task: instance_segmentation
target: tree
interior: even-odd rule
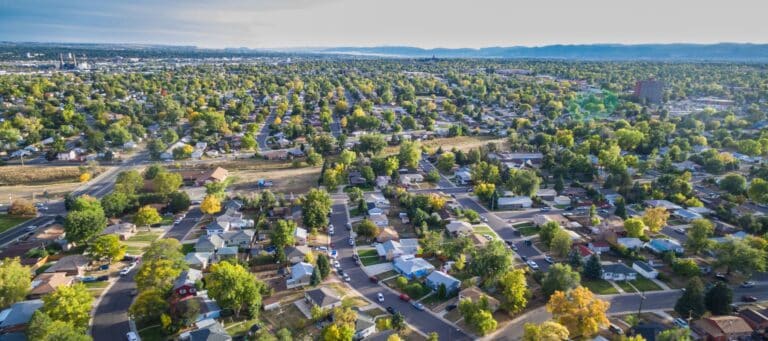
[[[100,233],[108,223],[103,211],[104,210],[73,211],[69,212],[65,219],[64,228],[67,235],[67,240],[71,242],[86,242]]]
[[[624,227],[629,237],[640,237],[644,235],[645,225],[641,219],[635,218],[630,218],[624,221]]]
[[[400,164],[408,168],[416,169],[421,158],[421,146],[419,142],[405,141],[400,146],[398,157]]]
[[[350,150],[346,149],[341,152],[341,153],[339,157],[340,162],[346,167],[350,166],[355,160],[356,156],[355,152],[354,152]]]
[[[25,298],[31,286],[30,268],[21,264],[20,260],[17,256],[16,258],[7,258],[0,262],[0,308],[7,307]]]
[[[627,218],[626,204],[623,198],[618,198],[616,201],[616,205],[614,214],[619,217],[626,220]]]
[[[161,222],[162,218],[154,207],[146,205],[139,209],[137,213],[134,217],[134,223],[138,226],[144,226],[148,227]]]
[[[359,141],[357,148],[361,153],[367,153],[375,155],[380,153],[387,145],[385,138],[379,134],[368,134],[360,136]]]
[[[747,182],[745,177],[737,173],[729,173],[720,180],[718,184],[720,189],[724,190],[733,195],[738,195],[744,193],[747,188]]]
[[[664,225],[665,226],[670,215],[665,207],[655,207],[653,208],[647,208],[642,216],[642,220],[644,224],[648,227],[651,232],[656,233],[660,231]]]
[[[495,193],[496,192],[496,188],[495,184],[491,183],[481,183],[476,184],[474,188],[474,194],[477,195],[480,200],[484,202],[489,202]]]
[[[551,266],[542,280],[542,291],[545,297],[549,297],[557,291],[567,291],[578,286],[581,279],[579,273],[575,271],[568,265],[557,263]]]
[[[671,329],[668,329],[661,332],[657,335],[656,340],[659,341],[692,341],[690,334],[690,329],[684,328],[675,328]]]
[[[91,258],[98,261],[105,260],[112,263],[123,258],[126,252],[127,246],[121,243],[118,236],[113,234],[101,235],[91,242],[88,246],[87,251]]]
[[[564,341],[569,339],[569,331],[565,326],[553,321],[546,321],[538,325],[531,323],[525,323],[524,328],[523,341]]]
[[[30,201],[23,199],[17,199],[12,202],[10,207],[8,209],[8,215],[15,216],[27,216],[25,217],[34,216],[37,214],[37,208]]]
[[[494,318],[488,307],[488,302],[487,297],[481,296],[478,302],[473,302],[469,299],[462,299],[459,303],[459,311],[466,322],[476,332],[480,335],[484,335],[491,331],[495,330],[497,326],[497,322]]]
[[[715,266],[726,266],[728,273],[735,271],[740,272],[748,277],[755,272],[762,272],[766,270],[766,264],[768,257],[766,250],[755,248],[745,241],[729,237],[726,241],[718,244],[715,249],[717,254]]]
[[[602,266],[599,257],[594,253],[588,260],[585,265],[583,274],[585,278],[592,280],[597,280],[601,278],[602,270]]]
[[[512,263],[512,259],[510,254],[502,242],[498,240],[494,240],[486,244],[486,246],[478,250],[472,261],[472,269],[475,274],[486,279],[495,278],[508,270]]]
[[[140,173],[134,170],[120,172],[115,181],[115,187],[114,191],[122,193],[128,195],[132,195],[137,193],[144,185],[144,180]]]
[[[239,264],[233,264],[229,262],[221,262],[212,265],[209,273],[206,277],[206,287],[211,298],[215,299],[217,303],[224,308],[231,309],[235,312],[235,316],[239,316],[242,309],[246,309],[249,313],[250,317],[254,317],[258,314],[262,299],[261,294],[261,290],[264,284],[258,281],[249,271]]]
[[[564,230],[560,228],[555,234],[550,244],[550,248],[556,256],[560,257],[564,257],[570,252],[572,245],[572,240],[570,235]]]
[[[352,188],[347,194],[350,202],[352,203],[356,203],[364,199],[364,195],[363,190],[358,187],[352,187]]]
[[[518,169],[512,168],[509,172],[509,179],[506,186],[516,194],[531,197],[537,193],[541,182],[541,180],[535,172],[527,169]]]
[[[88,328],[93,297],[83,283],[78,283],[70,286],[60,286],[52,293],[42,297],[43,305],[40,310],[53,320],[64,321],[71,323],[76,330],[83,332]]]
[[[748,191],[748,195],[750,199],[758,203],[763,204],[768,204],[768,181],[764,180],[761,178],[754,178],[750,184]]]
[[[322,280],[321,276],[317,267],[314,267],[310,279],[310,283],[309,281],[310,286],[317,286]]]
[[[313,188],[308,192],[303,201],[302,208],[303,221],[304,225],[310,228],[320,228],[328,225],[328,216],[330,212],[332,202],[329,194],[325,190]]]
[[[526,306],[529,293],[524,270],[520,269],[514,269],[516,270],[508,271],[501,275],[498,281],[498,285],[503,299],[502,302],[502,306],[511,316],[523,310]]]
[[[200,208],[203,213],[211,215],[215,214],[221,211],[221,204],[220,200],[217,196],[213,195],[207,195],[201,203]]]
[[[163,314],[167,312],[169,305],[164,297],[164,293],[157,289],[151,288],[139,293],[128,312],[131,318],[141,321],[152,321],[159,318]]]
[[[601,327],[609,323],[606,314],[609,307],[609,303],[595,297],[589,289],[579,286],[569,291],[556,291],[550,298],[546,306],[548,311],[552,314],[555,321],[567,328],[571,337],[590,337],[595,335]]]
[[[103,208],[105,215],[109,217],[116,217],[122,214],[129,207],[130,203],[129,197],[124,193],[117,191],[111,193],[104,196],[101,200],[101,205]]]
[[[171,193],[169,197],[168,210],[173,213],[179,213],[188,210],[191,204],[191,201],[189,196],[186,192],[182,191],[178,191]]]
[[[183,182],[181,175],[177,173],[173,173],[165,171],[162,171],[153,178],[154,182],[155,192],[164,195],[168,195],[178,190],[181,186]]]
[[[705,296],[705,306],[713,315],[727,315],[732,313],[731,302],[732,304],[733,295],[732,290],[724,282],[718,282],[708,290]]]
[[[711,240],[709,239],[712,235],[714,231],[714,226],[708,219],[696,219],[691,222],[691,225],[687,232],[686,248],[687,247],[695,253],[699,253],[709,248],[711,244]]]
[[[314,151],[310,151],[307,155],[307,163],[311,166],[316,166],[321,165],[324,161],[322,155]]]
[[[316,261],[316,267],[318,268],[321,278],[321,279],[325,279],[329,275],[331,268],[330,260],[326,254],[319,254]]]
[[[292,220],[278,220],[274,230],[271,235],[271,241],[274,246],[279,249],[282,249],[288,246],[294,245],[295,241],[294,238],[294,234],[297,227],[295,222]]]
[[[471,178],[474,183],[484,183],[495,184],[499,182],[501,178],[500,177],[499,169],[496,165],[488,163],[484,161],[480,161],[471,168]]]
[[[386,341],[402,341],[402,338],[397,334],[392,334],[388,336]]]
[[[676,302],[674,309],[681,316],[693,318],[699,318],[705,313],[706,309],[704,298],[704,287],[699,277],[692,277],[689,281],[683,294]]]
[[[437,168],[441,171],[445,173],[450,172],[452,169],[455,163],[455,155],[451,152],[446,152],[442,154],[438,157],[437,164]]]
[[[155,288],[164,292],[170,290],[174,280],[178,277],[180,273],[188,268],[184,255],[181,252],[181,245],[177,239],[163,238],[155,241],[147,248],[142,258],[142,263],[134,279],[140,292],[151,288]]]
[[[546,245],[549,245],[552,241],[554,237],[561,229],[558,223],[554,221],[549,221],[541,226],[539,230],[539,237],[541,242]]]
[[[407,278],[403,276],[398,276],[396,279],[396,286],[402,290],[403,289],[407,286],[408,282]]]
[[[350,327],[345,325],[341,325],[333,323],[326,326],[322,331],[321,336],[321,340],[324,341],[352,340],[354,333],[354,329]]]
[[[432,332],[428,334],[428,336],[427,341],[439,341],[439,336],[437,332]]]
[[[26,332],[28,340],[45,341],[92,341],[91,337],[87,335],[82,331],[78,330],[68,321],[53,320],[46,314],[39,310],[34,312],[27,328]]]

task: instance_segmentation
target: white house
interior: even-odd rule
[[[379,214],[377,215],[371,215],[368,219],[373,222],[376,226],[382,228],[388,226],[389,226],[389,222],[387,216],[383,214]]]
[[[643,241],[638,238],[628,237],[624,238],[617,238],[617,244],[618,244],[628,249],[636,249],[643,246]]]
[[[516,196],[514,197],[502,197],[498,199],[497,204],[497,209],[516,209],[529,208],[532,206],[533,202],[531,198],[526,196]]]
[[[623,263],[614,263],[610,264],[606,264],[602,266],[602,273],[601,277],[605,280],[616,281],[620,281],[635,280],[636,278],[637,272]]]
[[[446,230],[450,233],[455,236],[462,235],[467,235],[473,233],[474,229],[470,223],[463,221],[455,220],[450,222],[446,226]]]
[[[300,262],[291,267],[291,277],[287,279],[286,284],[287,288],[290,289],[310,284],[309,283],[314,269],[313,265],[304,262]]]
[[[307,230],[303,228],[299,227],[297,227],[294,233],[294,239],[296,244],[299,245],[306,245],[307,243]]]
[[[654,279],[658,277],[659,272],[647,263],[642,261],[634,261],[632,268],[644,277],[650,279]]]

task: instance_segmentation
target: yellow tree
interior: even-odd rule
[[[146,205],[139,209],[137,213],[134,217],[134,223],[138,226],[146,226],[148,229],[150,225],[156,224],[162,221],[162,218],[154,207]]]
[[[603,325],[609,324],[606,314],[609,307],[609,303],[605,301],[595,298],[593,293],[587,288],[580,286],[567,292],[557,291],[551,296],[546,306],[548,311],[553,314],[553,319],[560,324],[567,328],[571,336],[589,337],[595,335]]]
[[[524,327],[523,341],[561,341],[568,340],[570,333],[566,327],[556,322],[550,321],[546,321],[538,325],[531,323],[526,323]]]
[[[661,230],[663,226],[665,226],[668,219],[670,215],[665,208],[661,207],[657,207],[655,208],[650,208],[646,209],[642,217],[642,219],[646,226],[653,232],[657,232]]]
[[[212,215],[217,213],[221,211],[221,203],[219,199],[214,195],[207,195],[202,202],[200,206],[201,211],[206,214]]]

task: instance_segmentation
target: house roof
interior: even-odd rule
[[[326,287],[322,287],[307,291],[304,293],[308,297],[316,304],[321,307],[326,307],[333,304],[340,302],[341,298],[332,290]]]
[[[412,255],[404,255],[396,258],[395,257],[394,266],[399,269],[403,272],[407,274],[412,274],[418,271],[423,270],[434,270],[434,266],[425,260],[421,258],[417,258]]]
[[[222,181],[226,179],[228,175],[228,171],[225,169],[221,167],[217,167],[217,168],[201,177],[201,179],[214,179],[218,181]]]
[[[62,258],[46,270],[47,273],[60,272],[79,271],[79,269],[87,265],[90,261],[88,258],[82,255],[70,255]]]
[[[617,273],[626,274],[637,273],[635,270],[622,263],[613,263],[609,264],[604,264],[602,267],[603,272],[606,273]]]
[[[217,250],[217,254],[221,256],[222,255],[237,255],[238,253],[238,247],[236,246],[233,246],[229,247],[223,247]]]
[[[750,321],[756,325],[760,325],[768,322],[768,316],[751,308],[747,308],[739,311],[739,315],[746,320]]]
[[[498,206],[513,205],[523,205],[532,204],[532,200],[530,197],[524,196],[516,196],[512,197],[504,197],[498,198]]]
[[[208,252],[191,252],[193,253],[189,253],[185,256],[185,260],[187,264],[206,264],[210,259],[212,255],[212,253]]]
[[[311,276],[314,270],[313,265],[305,262],[300,262],[291,267],[291,278],[296,279],[302,278],[306,276]]]
[[[753,330],[746,322],[743,318],[736,316],[712,316],[712,317],[701,319],[707,322],[711,326],[717,329],[722,333],[727,334],[740,334],[751,333]],[[711,335],[717,335],[716,333]]]
[[[426,280],[438,284],[436,285],[444,284],[448,288],[456,284],[460,285],[461,281],[457,279],[452,276],[441,271],[434,271],[427,276]]]
[[[294,233],[294,236],[301,238],[306,238],[307,236],[307,230],[303,228],[299,227],[297,227]]]
[[[217,322],[200,329],[196,330],[189,333],[189,341],[228,341],[232,340],[232,339],[222,326]]]
[[[382,239],[386,238],[395,239],[399,238],[399,235],[397,231],[390,227],[386,227],[382,229],[378,235],[377,238]]]
[[[644,271],[649,272],[657,271],[647,263],[643,261],[636,261],[632,264],[635,265],[636,265]]]
[[[33,289],[28,293],[31,295],[43,295],[52,292],[60,286],[70,285],[73,281],[73,277],[69,277],[63,272],[56,272],[52,273],[43,273],[39,275],[32,281],[32,285]]]
[[[578,252],[581,257],[586,257],[591,256],[594,252],[587,247],[583,245],[577,245],[576,247],[576,251]]]
[[[10,307],[0,312],[0,329],[25,324],[29,322],[34,312],[41,308],[43,304],[43,300],[29,300],[15,303]]]
[[[189,269],[182,272],[177,278],[174,282],[173,289],[179,288],[183,286],[194,286],[196,282],[203,278],[202,272],[198,270],[194,269]]]
[[[285,248],[285,253],[287,258],[299,257],[303,257],[311,251],[312,250],[308,247],[303,245],[298,245],[300,246],[289,246]]]
[[[204,235],[199,238],[195,246],[196,248],[205,247],[213,247],[214,249],[218,249],[224,245],[224,241],[219,235],[216,234],[212,235]]]
[[[231,241],[237,239],[245,239],[252,240],[255,234],[255,230],[248,229],[246,230],[230,231],[223,233],[221,237],[226,241]]]
[[[471,224],[465,221],[455,220],[446,224],[446,230],[451,233],[472,233],[474,230]]]

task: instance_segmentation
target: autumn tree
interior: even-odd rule
[[[121,243],[118,236],[113,234],[102,235],[94,239],[87,247],[87,252],[92,259],[99,261],[105,260],[110,263],[120,260],[124,257],[127,249],[127,246]]]
[[[645,224],[641,219],[635,218],[630,218],[624,221],[624,227],[629,237],[640,237],[644,235]]]
[[[40,310],[34,312],[26,330],[27,339],[39,341],[58,341],[62,340],[71,341],[90,341],[93,339],[81,330],[76,329],[74,325],[68,321],[54,320]]]
[[[70,286],[58,286],[55,291],[43,297],[43,305],[39,311],[45,314],[53,320],[61,321],[65,321],[72,324],[75,329],[84,332],[88,328],[90,317],[90,312],[92,307],[93,297],[83,283],[78,283]]]
[[[7,307],[15,303],[24,299],[31,287],[31,283],[30,268],[21,264],[20,259],[16,257],[3,259],[0,263],[0,307]]]
[[[138,226],[145,226],[149,229],[149,226],[162,222],[162,218],[154,207],[146,205],[139,209],[134,218],[134,223]]]
[[[221,204],[220,200],[217,196],[213,195],[207,195],[202,202],[200,206],[200,209],[203,213],[211,215],[215,214],[221,211]]]
[[[569,339],[569,331],[565,326],[553,321],[546,321],[540,324],[526,323],[524,327],[523,341],[564,341]]]
[[[135,276],[135,281],[139,290],[142,291],[152,288],[156,288],[164,292],[170,290],[174,280],[178,277],[180,273],[188,268],[184,255],[181,252],[181,245],[177,239],[163,238],[155,241],[148,247],[142,257],[142,262]]]
[[[520,269],[517,269],[503,273],[499,278],[497,284],[503,299],[502,302],[502,306],[511,316],[523,310],[526,306],[528,302],[528,297],[530,293],[527,284],[524,270]]]
[[[609,323],[606,314],[609,307],[609,303],[603,300],[596,298],[590,290],[581,286],[568,291],[556,291],[550,298],[546,306],[548,311],[552,314],[555,321],[568,329],[570,337],[593,337],[601,328]]]
[[[37,213],[37,208],[29,201],[25,199],[15,199],[11,204],[8,209],[8,215],[15,216],[27,216],[25,217],[35,216]]]
[[[497,323],[490,310],[488,300],[486,296],[482,296],[475,302],[469,299],[462,299],[459,303],[458,309],[465,322],[478,334],[482,336],[496,329]]]
[[[651,232],[656,233],[658,232],[665,226],[670,215],[667,210],[663,207],[656,207],[654,208],[647,208],[642,216],[642,220],[644,224],[648,227]]]
[[[224,308],[231,309],[235,312],[235,316],[239,316],[242,309],[246,309],[252,318],[258,314],[262,299],[261,294],[261,290],[264,284],[256,279],[249,271],[238,264],[233,264],[229,262],[221,262],[212,265],[209,273],[206,277],[206,287],[210,296],[220,305]]]

